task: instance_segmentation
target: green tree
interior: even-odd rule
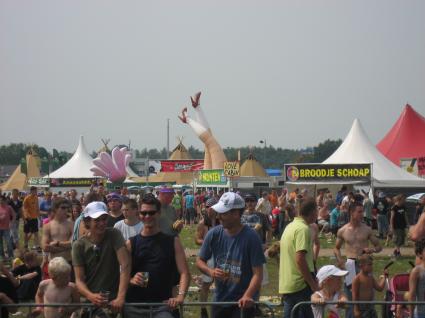
[[[341,139],[336,140],[332,140],[328,139],[323,142],[319,143],[320,144],[315,147],[314,148],[314,156],[313,158],[314,162],[320,163],[327,159],[329,156],[333,154],[336,150],[341,145],[342,141]]]

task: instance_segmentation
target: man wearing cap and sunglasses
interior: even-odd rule
[[[122,234],[116,229],[107,227],[108,214],[106,205],[103,202],[95,201],[88,204],[84,210],[84,226],[88,229],[88,233],[73,243],[72,250],[72,257],[76,280],[77,287],[81,295],[96,306],[91,312],[85,312],[86,317],[105,317],[105,312],[101,309],[109,306],[114,314],[120,312],[125,300],[125,295],[128,287],[130,268],[129,257]]]
[[[215,279],[215,288],[214,302],[238,302],[240,306],[212,306],[212,318],[240,317],[242,309],[245,313],[244,317],[254,317],[254,303],[259,297],[259,292],[261,285],[265,260],[260,240],[255,231],[241,223],[241,216],[245,208],[245,201],[239,194],[228,192],[223,194],[218,203],[213,206],[213,210],[217,212],[221,225],[214,227],[207,233],[199,253],[196,264],[201,271]],[[209,268],[206,261],[212,257],[214,258],[215,268]]]

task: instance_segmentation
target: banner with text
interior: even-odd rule
[[[231,177],[240,176],[240,162],[238,161],[226,161],[228,162],[224,162],[224,175],[228,177]]]
[[[358,182],[370,183],[371,179],[371,164],[285,164],[284,168],[286,181],[291,182],[331,182],[335,181]]]
[[[161,160],[161,172],[187,172],[198,171],[203,169],[203,166],[204,160],[200,160],[194,159],[196,160]]]
[[[105,179],[99,178],[53,178],[51,179],[50,180],[50,186],[53,187],[89,187],[94,184],[95,185],[100,185],[100,184],[104,185],[104,183]]]
[[[50,180],[49,178],[35,177],[30,177],[27,182],[29,187],[33,186],[40,187],[49,187],[50,185]]]
[[[210,186],[219,185],[226,185],[227,183],[227,179],[225,175],[224,177],[224,170],[222,169],[214,169],[212,170],[201,170],[199,171],[198,180],[198,185],[212,185]]]

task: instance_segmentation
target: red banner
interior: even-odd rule
[[[161,161],[161,172],[189,172],[202,170],[203,168],[204,161],[202,160],[194,159],[196,160],[165,160]]]

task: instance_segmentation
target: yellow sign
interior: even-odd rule
[[[224,175],[228,177],[240,176],[240,162],[238,161],[227,161],[229,162],[224,162]]]

